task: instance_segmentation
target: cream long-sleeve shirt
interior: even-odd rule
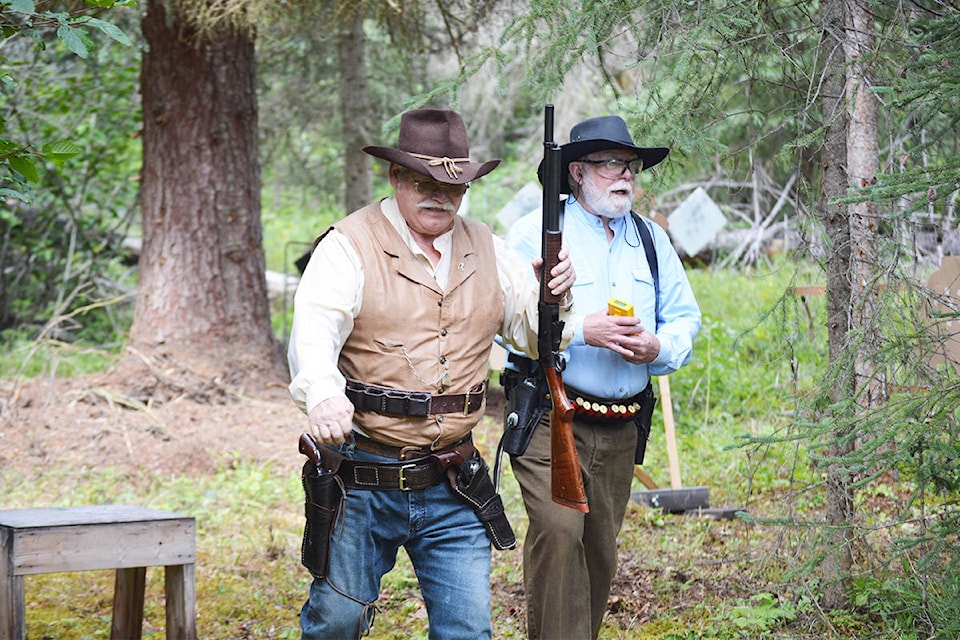
[[[295,404],[306,413],[322,401],[344,393],[345,379],[337,367],[341,348],[353,329],[353,322],[363,303],[364,275],[360,257],[348,239],[334,228],[318,244],[301,278],[294,300],[294,315],[288,349],[288,361],[292,380],[289,389]],[[532,287],[528,274],[533,267],[494,233],[493,240],[497,265],[497,273],[504,300],[503,320],[499,334],[508,344],[533,358],[537,358],[537,340],[539,287]],[[446,286],[451,265],[452,231],[439,236],[433,244],[442,256],[435,267],[415,242],[393,197],[381,201],[380,209],[405,243],[442,288]],[[565,322],[561,347],[566,346],[573,334],[572,322]],[[561,319],[566,320],[572,311],[572,306],[561,308]]]

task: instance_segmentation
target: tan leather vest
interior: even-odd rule
[[[462,394],[486,379],[492,342],[503,321],[503,302],[491,232],[485,225],[455,217],[449,282],[444,292],[407,246],[375,203],[355,212],[333,226],[350,240],[363,263],[364,283],[361,306],[352,331],[342,349],[338,365],[345,376],[364,383],[406,391],[424,391],[433,394]],[[356,412],[353,420],[369,436],[381,442],[397,446],[413,445],[443,447],[465,437],[483,416],[483,407],[467,416],[462,413],[435,415],[424,418],[387,416],[368,411]]]

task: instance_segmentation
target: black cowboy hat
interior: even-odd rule
[[[671,149],[663,147],[642,147],[635,145],[624,120],[618,116],[600,116],[583,121],[575,125],[570,132],[570,142],[561,146],[561,176],[566,177],[569,173],[569,164],[597,151],[613,149],[624,149],[634,152],[643,163],[643,170],[653,167],[663,161]],[[567,193],[566,180],[561,179],[561,193]],[[538,177],[542,185],[542,161],[538,171]]]
[[[362,150],[369,154],[429,176],[436,181],[449,184],[462,184],[470,182],[490,172],[499,165],[500,160],[493,160],[481,163],[470,161],[466,128],[460,115],[454,111],[441,109],[418,109],[405,112],[401,117],[397,147],[367,146]]]

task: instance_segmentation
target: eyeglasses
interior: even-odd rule
[[[631,161],[613,158],[611,159],[596,160],[584,159],[577,161],[583,163],[592,164],[597,166],[597,171],[602,177],[610,179],[616,179],[622,177],[626,169],[629,169],[633,175],[639,174],[643,168],[643,161],[639,159],[629,160]]]
[[[469,184],[451,184],[434,181],[420,181],[410,178],[418,194],[425,196],[431,196],[439,191],[450,198],[462,197],[469,187]]]

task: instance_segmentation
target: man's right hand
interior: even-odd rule
[[[352,421],[354,410],[352,403],[344,395],[329,398],[321,402],[310,411],[308,418],[311,431],[314,436],[322,445],[337,445],[345,443],[348,435],[352,430]]]

